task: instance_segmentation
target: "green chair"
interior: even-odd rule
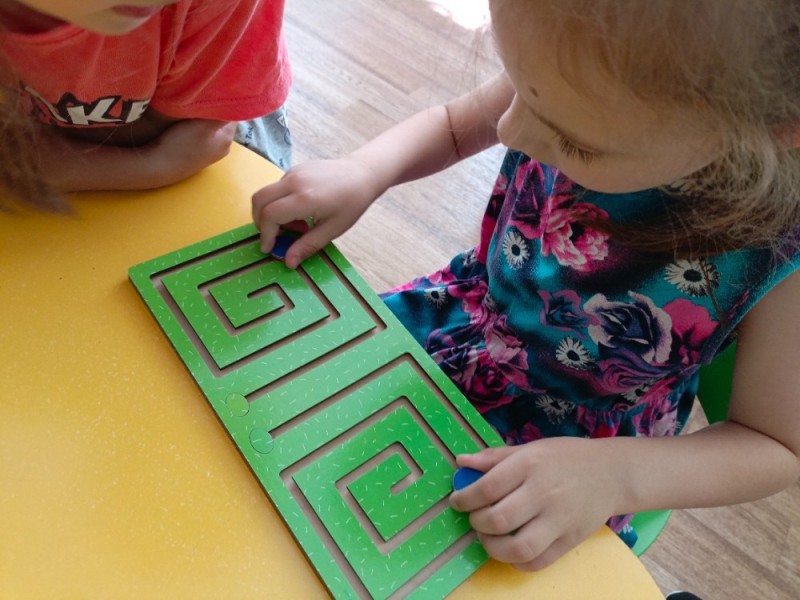
[[[701,367],[697,396],[709,423],[721,422],[727,418],[728,408],[732,387],[732,380],[735,352],[735,343],[724,350],[708,365]],[[654,542],[666,524],[671,514],[670,510],[653,511],[638,513],[633,517],[631,524],[637,532],[638,539],[632,550],[637,556],[641,556]]]

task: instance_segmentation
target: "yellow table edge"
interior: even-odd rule
[[[278,169],[237,145],[228,158],[181,184],[147,193],[84,194],[75,198],[76,216],[66,217],[36,214],[0,215],[0,260],[3,276],[0,301],[6,319],[0,334],[0,377],[4,391],[0,414],[0,597],[31,599],[72,598],[326,598],[326,592],[218,421],[127,279],[128,267],[241,225],[250,220],[250,194],[280,176]],[[454,598],[499,598],[645,600],[663,597],[644,567],[614,534],[604,528],[548,569],[526,574],[491,560],[450,596]]]

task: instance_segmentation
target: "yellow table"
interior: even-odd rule
[[[0,599],[179,599],[325,598],[326,591],[126,276],[130,266],[247,223],[251,192],[280,176],[278,171],[248,151],[235,146],[230,157],[184,183],[152,193],[85,194],[75,201],[77,216],[0,215],[0,485]],[[610,531],[603,530],[551,567],[537,574],[525,574],[491,561],[452,594],[452,598],[494,598],[646,600],[663,598],[639,561]]]

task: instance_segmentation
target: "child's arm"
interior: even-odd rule
[[[611,515],[657,509],[730,505],[765,497],[784,489],[800,476],[800,371],[796,366],[800,350],[800,322],[795,312],[800,303],[800,272],[778,285],[754,307],[743,321],[737,345],[736,371],[729,420],[688,435],[659,438],[616,438],[593,440],[573,438],[551,438],[512,448],[494,449],[459,458],[459,464],[487,472],[480,480],[450,497],[455,508],[470,513],[470,520],[491,556],[526,569],[542,569],[595,531]]]
[[[286,256],[286,264],[292,268],[352,226],[375,199],[392,186],[436,173],[467,157],[497,143],[496,122],[511,102],[513,90],[505,76],[498,76],[470,93],[442,106],[433,107],[417,114],[388,130],[349,155],[337,160],[310,162],[291,169],[278,183],[265,187],[253,196],[253,218],[261,233],[262,249],[268,252],[272,247],[280,225],[313,217],[314,227],[291,246]]]
[[[146,144],[134,146],[115,145],[124,134],[112,133],[113,141],[107,143],[69,138],[65,136],[42,131],[37,139],[42,170],[56,188],[66,192],[100,190],[135,190],[156,188],[182,180],[224,157],[228,152],[233,139],[236,124],[200,119],[191,119],[171,123]]]

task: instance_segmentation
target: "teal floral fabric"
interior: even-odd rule
[[[710,362],[732,339],[736,325],[757,300],[798,266],[797,250],[747,249],[699,260],[660,258],[617,243],[605,232],[579,224],[587,219],[632,224],[649,220],[668,210],[673,197],[659,189],[626,194],[603,194],[579,187],[556,169],[534,161],[520,152],[508,151],[483,220],[479,245],[455,257],[446,268],[415,280],[384,295],[384,301],[508,444],[520,444],[551,436],[591,437],[676,435],[683,429],[695,398],[698,366]],[[618,532],[624,529],[628,518],[620,517],[610,523]]]

